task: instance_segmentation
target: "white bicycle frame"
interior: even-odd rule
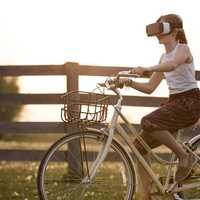
[[[114,89],[108,85],[106,87],[114,92],[118,97],[117,103],[114,107],[114,111],[109,128],[109,133],[104,129],[101,130],[102,134],[106,134],[108,137],[106,141],[102,146],[95,161],[92,166],[90,172],[91,172],[89,178],[87,175],[83,180],[83,182],[90,182],[94,177],[96,173],[98,168],[104,160],[107,155],[115,133],[115,130],[117,130],[122,140],[126,142],[133,153],[137,159],[142,165],[162,194],[167,193],[175,193],[181,191],[198,187],[200,187],[200,182],[188,184],[185,184],[179,188],[174,179],[174,183],[170,184],[171,178],[171,174],[173,173],[172,166],[177,164],[177,161],[175,159],[175,154],[172,154],[170,161],[166,161],[162,159],[152,151],[150,147],[140,136],[140,135],[132,125],[125,117],[121,112],[123,96],[121,94],[119,89],[115,88]],[[165,182],[162,184],[158,177],[157,177],[155,173],[147,162],[140,153],[135,146],[133,142],[135,139],[139,140],[146,150],[152,154],[156,160],[160,163],[169,165],[168,168]],[[127,126],[129,133],[117,122],[119,117],[124,121]],[[191,149],[187,146],[183,144],[185,148],[189,151],[194,154],[197,159],[200,160],[199,156],[193,153]],[[192,143],[196,140],[200,139],[200,134],[190,140],[188,143]],[[120,77],[136,77],[132,75],[121,74]],[[131,161],[134,167],[133,158],[129,155]],[[128,135],[131,134],[134,136],[134,139]],[[178,135],[180,135],[181,130],[180,130]],[[91,128],[87,129],[95,130]]]

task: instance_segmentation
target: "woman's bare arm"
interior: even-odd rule
[[[148,82],[147,83],[143,83],[132,81],[131,82],[129,85],[131,87],[135,89],[144,93],[151,94],[158,86],[164,77],[163,73],[161,72],[154,72],[151,76]]]

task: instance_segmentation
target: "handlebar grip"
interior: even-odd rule
[[[124,86],[124,84],[122,83],[116,82],[115,85],[116,88],[121,88],[121,90]]]

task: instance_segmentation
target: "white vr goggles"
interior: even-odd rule
[[[177,23],[175,24],[167,22],[155,22],[157,23],[150,24],[146,26],[146,30],[147,36],[165,35],[170,34],[174,28],[181,28],[183,27],[182,23]]]
[[[166,22],[158,22],[156,23],[150,24],[146,26],[146,30],[147,36],[165,35],[171,33],[172,29],[172,25],[170,23]]]

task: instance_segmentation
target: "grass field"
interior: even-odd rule
[[[11,161],[11,162],[0,161],[0,200],[39,200],[37,190],[36,181],[39,162],[15,162]],[[48,140],[43,140],[47,137],[40,137],[39,143],[37,139],[32,139],[28,141],[25,139],[21,139],[19,136],[16,141],[10,140],[0,141],[0,149],[39,149],[47,149],[55,138]],[[158,165],[154,165],[154,168],[157,173],[163,173],[163,169]],[[162,198],[162,200],[168,200],[166,197],[166,199]],[[162,149],[158,150],[162,152]],[[137,200],[141,200],[139,197]]]
[[[38,162],[22,162],[24,163],[18,162],[0,162],[0,200],[39,200],[37,192],[36,184],[36,180],[38,167]],[[96,197],[95,200],[97,199]]]
[[[0,199],[3,200],[12,200],[10,199],[17,200],[37,200],[39,199],[37,193],[36,184],[36,180],[38,165],[38,163],[34,162],[26,162],[22,163],[18,162],[0,162]]]
[[[38,166],[38,162],[26,162],[20,163],[22,162],[0,162],[0,200],[39,200],[38,193],[37,195],[36,181]],[[157,198],[154,200],[165,200],[169,200],[169,198]],[[93,198],[96,200],[104,199],[106,198],[95,198],[97,197]],[[138,197],[137,200],[141,200],[138,193]],[[157,170],[159,170],[158,167]]]
[[[0,162],[0,200],[39,200],[37,192],[36,184],[36,180],[38,165],[38,163],[34,162],[26,162],[22,163],[16,162]],[[168,200],[168,198],[162,198],[162,200]],[[141,200],[138,196],[137,200]],[[97,199],[96,197],[95,200]]]

